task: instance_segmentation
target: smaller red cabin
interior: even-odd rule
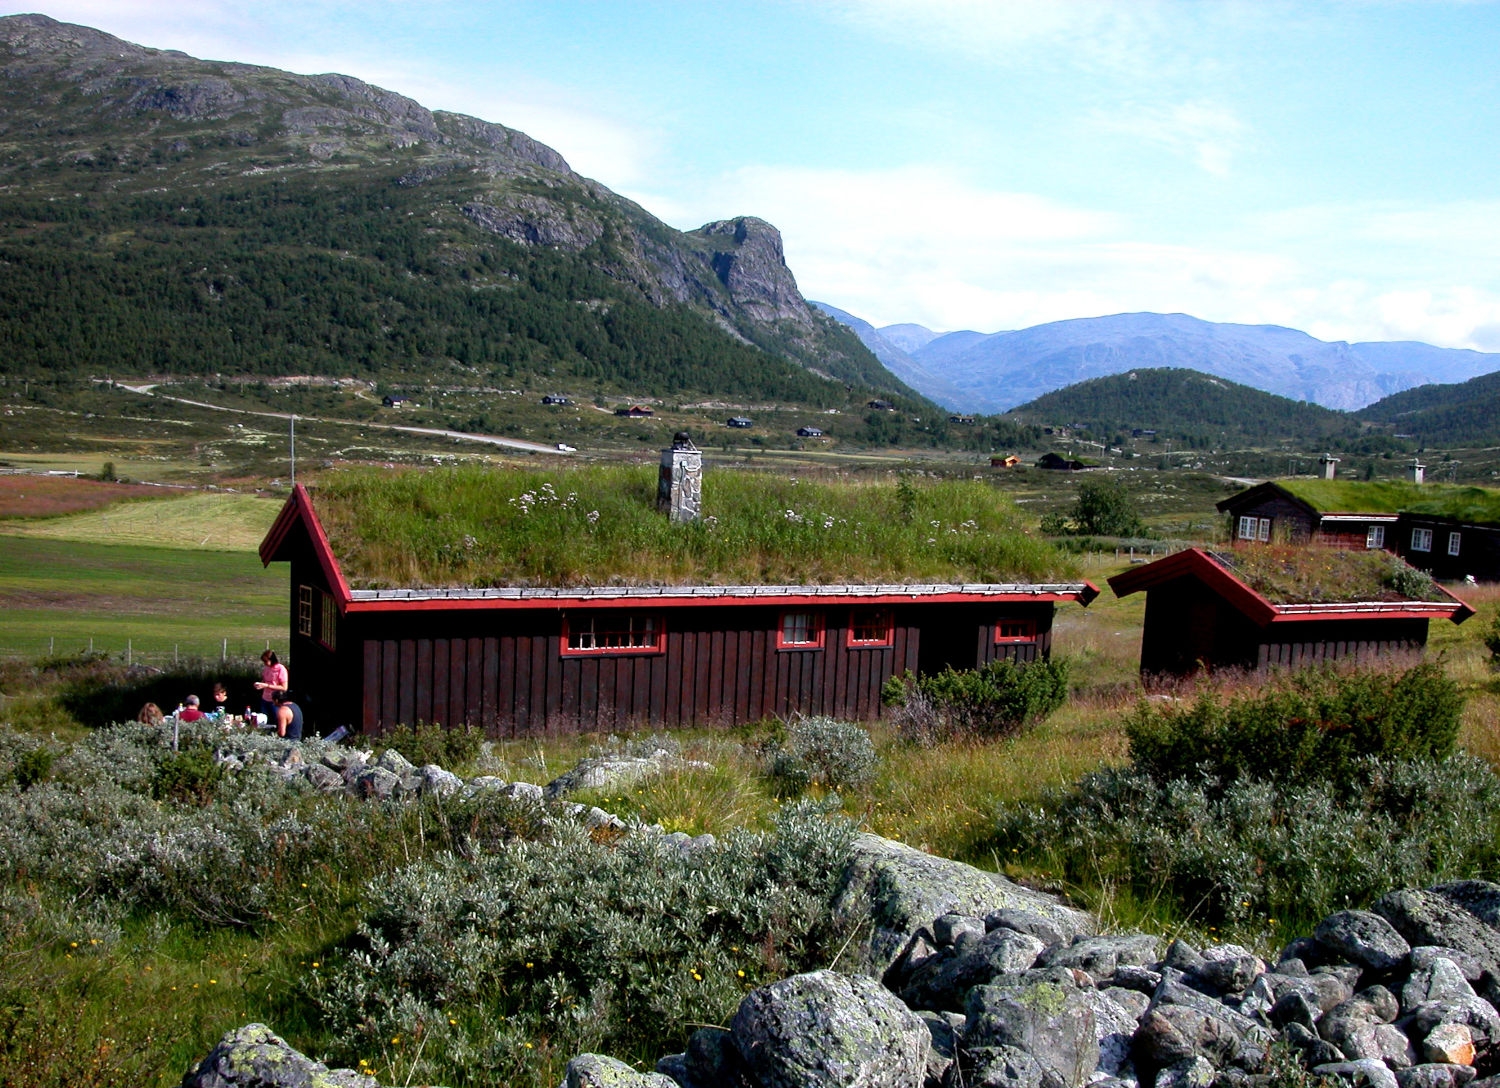
[[[1428,582],[1417,601],[1388,591],[1363,600],[1307,601],[1272,599],[1279,595],[1256,588],[1230,557],[1193,548],[1109,578],[1109,585],[1120,598],[1142,590],[1148,593],[1140,662],[1142,676],[1177,676],[1228,668],[1258,671],[1274,667],[1296,667],[1347,659],[1361,660],[1384,654],[1422,649],[1427,642],[1429,621],[1440,617],[1459,624],[1475,613],[1471,607],[1436,584]],[[1323,550],[1319,562],[1335,562],[1340,553]],[[1368,562],[1375,558],[1350,552],[1350,561]]]

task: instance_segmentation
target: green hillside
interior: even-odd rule
[[[749,217],[679,233],[604,187],[573,173],[557,153],[504,126],[439,112],[348,77],[298,75],[148,49],[40,16],[11,16],[0,23],[0,374],[31,376],[218,374],[451,377],[467,385],[536,382],[627,394],[706,393],[838,407],[878,394],[934,418],[938,412],[887,372],[850,331],[805,304],[784,261],[776,229]]]
[[[1425,385],[1389,396],[1358,412],[1360,418],[1391,425],[1396,432],[1413,435],[1425,446],[1500,446],[1500,372],[1477,377],[1463,383]]]
[[[1136,429],[1157,431],[1157,436],[1205,449],[1227,443],[1263,443],[1286,439],[1337,449],[1347,442],[1365,440],[1359,423],[1344,413],[1268,393],[1189,369],[1152,368],[1081,382],[1042,396],[1013,410],[1012,416],[1045,425],[1079,425],[1100,436],[1128,435]]]

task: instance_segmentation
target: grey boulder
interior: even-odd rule
[[[978,940],[971,941],[953,956],[930,959],[913,974],[902,996],[911,1007],[958,1010],[964,1007],[965,994],[974,986],[990,982],[1000,976],[1021,973],[1031,968],[1044,948],[1040,939],[1005,929],[996,929]]]
[[[1399,1088],[1395,1074],[1376,1058],[1317,1065],[1313,1070],[1314,1074],[1335,1078],[1355,1088]]]
[[[1081,989],[1045,980],[1030,986],[977,986],[968,993],[964,1039],[966,1047],[1013,1047],[1027,1053],[1042,1066],[1044,1084],[1065,1088],[1075,1088],[1090,1081],[1100,1062],[1099,1030],[1093,1004]]]
[[[1160,946],[1160,938],[1144,934],[1117,936],[1079,936],[1068,945],[1048,949],[1039,962],[1041,966],[1074,968],[1084,971],[1097,982],[1110,978],[1120,965],[1145,966],[1156,963]]]
[[[1411,953],[1410,945],[1387,919],[1376,913],[1360,910],[1343,910],[1328,916],[1318,923],[1314,931],[1314,938],[1333,955],[1376,971],[1389,971],[1405,963]]]
[[[731,1023],[734,1045],[763,1088],[802,1088],[846,1086],[862,1088],[916,1088],[923,1084],[931,1038],[927,1025],[874,979],[824,970],[791,977],[754,991],[743,999]]]
[[[419,791],[422,796],[445,798],[460,790],[464,782],[458,776],[435,764],[427,764],[420,769],[420,782]]]
[[[226,1033],[199,1065],[182,1079],[182,1088],[379,1088],[375,1079],[349,1069],[332,1069],[301,1054],[263,1024],[252,1023]]]
[[[568,1064],[560,1088],[677,1088],[676,1082],[664,1075],[655,1072],[643,1073],[616,1059],[598,1054],[582,1054],[572,1059]]]

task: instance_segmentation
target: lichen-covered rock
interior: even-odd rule
[[[375,766],[362,771],[355,780],[354,786],[357,796],[369,800],[386,800],[392,798],[401,785],[401,779],[393,772],[383,767]]]
[[[1265,963],[1248,950],[1238,945],[1226,944],[1207,948],[1202,956],[1202,962],[1192,971],[1193,975],[1209,987],[1227,995],[1240,995],[1267,969]]]
[[[962,1018],[953,1015],[927,1011],[916,1013],[928,1027],[930,1041],[923,1083],[930,1086],[942,1086],[958,1056]]]
[[[894,995],[870,978],[825,970],[791,977],[753,991],[743,999],[731,1023],[734,1045],[763,1088],[802,1088],[844,1086],[864,1088],[918,1088],[923,1082],[931,1039],[927,1026]]]
[[[1012,1046],[988,1047],[967,1047],[961,1068],[967,1067],[968,1072],[960,1082],[966,1088],[1042,1088],[1046,1073],[1040,1063],[1026,1051]]]
[[[1462,880],[1432,886],[1431,891],[1475,916],[1492,928],[1500,929],[1500,884],[1479,880]]]
[[[458,776],[436,764],[426,764],[420,770],[420,782],[419,791],[422,795],[443,798],[448,797],[462,788],[463,782]]]
[[[1027,889],[1000,876],[952,860],[930,855],[901,843],[866,833],[857,837],[834,904],[835,921],[864,926],[869,935],[854,953],[860,970],[879,979],[895,963],[919,929],[930,926],[937,917],[952,913],[984,917],[995,911],[1010,909],[1041,916],[1066,937],[1095,932],[1095,923],[1091,915],[1066,906],[1053,897]]]
[[[1352,1061],[1319,1065],[1314,1068],[1313,1072],[1320,1075],[1339,1079],[1353,1088],[1400,1088],[1394,1073],[1377,1059],[1363,1059]]]
[[[1314,938],[1332,954],[1375,971],[1389,971],[1405,963],[1410,955],[1410,945],[1387,919],[1376,913],[1360,910],[1343,910],[1328,916],[1318,923],[1314,931]]]
[[[572,1059],[568,1064],[560,1088],[678,1088],[676,1082],[658,1072],[642,1073],[623,1062],[607,1056],[595,1054],[583,1054]]]
[[[1453,997],[1476,997],[1475,993],[1462,971],[1452,960],[1440,955],[1424,959],[1420,966],[1414,966],[1401,991],[1401,1007],[1408,1012],[1425,1003],[1444,1000]]]
[[[1467,1065],[1461,1065],[1441,1063],[1426,1063],[1395,1071],[1399,1088],[1462,1088],[1472,1082],[1476,1074],[1474,1069]]]
[[[302,773],[310,785],[319,792],[328,793],[340,793],[345,789],[345,784],[342,774],[320,763],[307,765]]]
[[[1453,948],[1472,958],[1491,975],[1500,974],[1500,934],[1477,916],[1436,891],[1407,889],[1390,892],[1374,904],[1374,911],[1387,919],[1410,945],[1439,945]]]
[[[200,1064],[183,1078],[182,1088],[379,1088],[375,1079],[349,1069],[332,1069],[301,1054],[263,1024],[252,1023],[226,1033]]]
[[[405,778],[413,774],[416,769],[412,763],[394,749],[386,749],[376,761],[375,765],[390,772],[400,778]]]
[[[984,920],[969,916],[957,914],[946,914],[936,918],[932,924],[932,932],[939,946],[955,946],[963,935],[971,935],[977,938],[983,938],[989,930]]]
[[[1410,1015],[1410,1029],[1415,1037],[1423,1038],[1441,1023],[1466,1024],[1471,1030],[1476,1045],[1482,1050],[1500,1043],[1500,1016],[1489,1002],[1477,997],[1454,996],[1443,1000],[1425,1003],[1415,1008]]]
[[[543,792],[547,799],[557,799],[580,789],[612,789],[627,786],[661,773],[669,767],[679,762],[674,752],[663,749],[648,757],[612,756],[594,756],[584,758],[573,768],[549,782]]]
[[[1422,1053],[1427,1062],[1473,1066],[1476,1054],[1472,1031],[1467,1025],[1456,1023],[1441,1023],[1434,1027],[1422,1041]]]
[[[1093,1013],[1099,1050],[1097,1071],[1112,1077],[1129,1076],[1133,1074],[1131,1055],[1134,1035],[1138,1026],[1138,1017],[1144,1013],[1146,1001],[1144,996],[1128,990],[1113,989],[1106,991],[1082,991]],[[1133,1007],[1134,999],[1140,999],[1140,1008]]]
[[[964,1039],[966,1047],[1014,1047],[1032,1056],[1055,1083],[1072,1088],[1089,1082],[1100,1061],[1098,1027],[1092,1003],[1079,988],[1048,981],[1029,986],[977,986],[968,993]]]
[[[1217,1074],[1214,1066],[1201,1056],[1194,1056],[1183,1060],[1160,1070],[1155,1081],[1155,1088],[1209,1088],[1214,1082]]]
[[[1038,938],[1006,929],[996,929],[978,940],[971,941],[955,954],[944,958],[932,958],[912,974],[901,996],[914,1008],[959,1010],[963,1008],[966,994],[973,986],[988,983],[1001,976],[1023,972],[1032,967],[1044,946]]]
[[[1120,964],[1144,966],[1157,962],[1161,942],[1159,937],[1143,934],[1134,935],[1080,936],[1067,945],[1048,949],[1039,960],[1040,965],[1051,967],[1057,966],[1081,969],[1097,982],[1112,977]]]
[[[1142,1017],[1135,1039],[1142,1055],[1157,1065],[1168,1066],[1196,1056],[1205,1057],[1218,1068],[1244,1060],[1246,1037],[1227,1019],[1201,1010],[1179,1005],[1159,1005],[1152,1008]]]
[[[729,1031],[719,1028],[700,1028],[690,1037],[686,1051],[681,1054],[669,1056],[658,1061],[657,1072],[669,1076],[683,1088],[757,1088],[736,1047]]]

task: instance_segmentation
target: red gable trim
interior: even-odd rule
[[[1153,563],[1112,577],[1107,581],[1118,597],[1155,587],[1185,576],[1196,577],[1258,626],[1281,623],[1369,618],[1448,618],[1457,625],[1475,614],[1473,608],[1440,586],[1435,588],[1453,604],[1442,602],[1354,602],[1343,604],[1274,604],[1223,567],[1206,553],[1196,548],[1190,548]]]
[[[295,488],[260,546],[259,554],[264,566],[283,558],[280,552],[288,536],[296,525],[301,524],[307,532],[325,578],[332,589],[341,614],[349,610],[351,593],[304,486],[299,484]]]

